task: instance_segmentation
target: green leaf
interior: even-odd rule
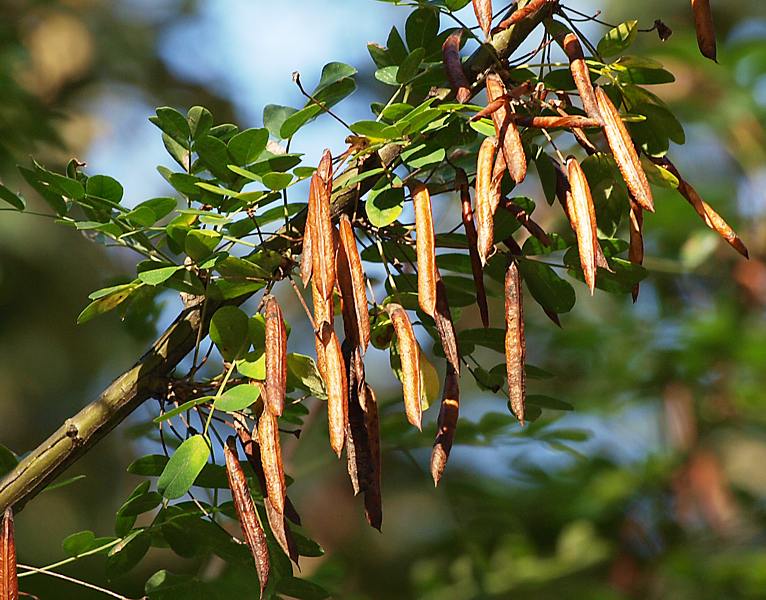
[[[599,54],[605,57],[613,56],[624,52],[633,42],[637,34],[637,20],[629,20],[610,30],[598,43],[597,48]]]
[[[187,120],[191,136],[193,140],[196,140],[209,132],[213,124],[213,117],[209,110],[200,106],[194,106],[187,112]]]
[[[587,157],[582,161],[581,165],[590,186],[596,213],[598,227],[605,235],[610,236],[615,234],[624,216],[628,214],[629,204],[628,192],[623,179],[612,156],[602,153],[598,153]]]
[[[192,486],[195,480],[207,462],[210,454],[209,446],[202,435],[197,434],[184,441],[174,452],[164,469],[158,481],[158,490],[165,498],[172,499],[179,498],[186,494]]]
[[[147,490],[143,493],[139,494],[128,499],[118,510],[117,515],[121,517],[130,517],[139,515],[151,511],[162,503],[162,496],[156,492]]]
[[[399,66],[387,66],[376,70],[374,75],[377,80],[387,85],[395,86],[399,86],[398,77]]]
[[[191,576],[187,575],[177,575],[165,570],[160,570],[150,577],[145,584],[145,592],[150,600],[203,600],[213,597],[211,593],[207,588],[206,584]]]
[[[382,178],[370,192],[365,205],[366,212],[371,224],[376,227],[384,227],[394,222],[401,215],[405,196],[403,187],[392,187],[386,178]]]
[[[471,2],[471,0],[445,0],[445,6],[451,11],[457,11],[461,9]]]
[[[25,167],[19,166],[18,169],[20,173],[25,180],[43,199],[60,217],[67,213],[67,204],[61,195],[39,181],[37,173]]]
[[[236,362],[237,369],[240,374],[251,379],[260,380],[264,380],[266,375],[265,370],[265,356],[262,349],[261,350],[249,352],[241,359]]]
[[[62,541],[62,547],[65,554],[70,557],[78,556],[95,549],[108,544],[116,539],[107,537],[97,538],[92,531],[87,530],[75,533],[68,536]],[[104,552],[108,551],[105,548]]]
[[[396,81],[399,83],[405,83],[412,79],[416,75],[425,55],[425,49],[421,47],[414,49],[401,64],[398,69],[396,76]]]
[[[352,77],[358,72],[356,68],[347,64],[339,62],[332,62],[325,65],[322,70],[319,83],[315,89],[312,95],[316,96],[318,93],[343,79]]]
[[[465,343],[485,347],[500,353],[505,353],[505,330],[498,328],[479,328],[460,331],[458,337],[461,344]]]
[[[200,404],[206,403],[212,401],[213,396],[203,396],[188,401],[152,419],[154,423],[161,423],[189,410]]]
[[[151,537],[145,530],[139,529],[132,532],[120,542],[111,548],[108,554],[106,567],[108,579],[113,579],[129,571],[138,564],[148,551],[151,543]]]
[[[53,483],[45,487],[41,492],[47,492],[59,489],[65,487],[82,480],[86,478],[86,475],[78,475]]]
[[[390,31],[387,40],[387,48],[394,64],[400,64],[408,54],[407,50],[401,36],[395,26],[393,26]]]
[[[397,129],[385,123],[368,120],[358,121],[350,126],[351,130],[358,135],[365,136],[374,139],[382,139],[380,140],[392,139],[399,136]]]
[[[284,123],[289,117],[298,112],[298,110],[291,107],[272,104],[269,104],[264,107],[263,116],[263,121],[265,126],[271,134],[276,138],[282,139],[280,135],[280,131]]]
[[[405,36],[408,48],[412,51],[420,47],[425,48],[438,35],[439,25],[439,12],[431,8],[422,7],[417,9],[411,13],[405,24]]]
[[[231,412],[243,410],[257,401],[260,396],[260,390],[257,385],[243,384],[227,389],[215,402],[215,408],[227,412]]]
[[[330,597],[330,593],[320,586],[307,580],[294,577],[287,577],[279,580],[276,591],[287,596],[301,600],[323,600]]]
[[[123,187],[118,181],[111,177],[106,175],[95,175],[88,178],[86,185],[86,192],[89,196],[93,196],[111,201],[115,203],[119,203],[123,196]]]
[[[226,361],[232,361],[241,355],[248,346],[248,319],[244,312],[235,306],[225,306],[218,309],[211,319],[210,328],[210,336]]]
[[[326,399],[326,394],[323,382],[319,373],[315,362],[311,357],[295,353],[290,353],[287,358],[288,372],[288,377],[287,382],[290,387],[301,389],[319,399]]]
[[[518,264],[520,273],[533,297],[543,308],[556,313],[565,313],[571,310],[575,303],[575,292],[571,285],[556,274],[550,266],[536,261],[528,260],[520,260]]]
[[[203,230],[197,230],[195,229],[188,232],[184,242],[184,249],[186,254],[193,260],[198,262],[210,256],[218,245],[221,239],[221,233],[209,229]]]
[[[18,463],[18,459],[15,454],[9,449],[1,444],[0,445],[0,478],[15,468]]]
[[[163,283],[179,270],[185,267],[178,265],[174,265],[172,266],[162,266],[150,270],[146,270],[138,273],[138,278],[144,283],[151,286],[156,286]]]
[[[0,183],[0,198],[18,210],[22,212],[25,208],[25,203],[23,199],[18,195],[13,192],[4,185]]]
[[[293,177],[291,173],[267,173],[262,176],[262,181],[265,186],[271,190],[275,190],[275,191],[284,189],[288,187],[292,181]]]
[[[287,139],[292,137],[300,128],[314,119],[324,112],[323,108],[330,108],[348,96],[356,90],[356,84],[354,80],[350,78],[344,78],[318,91],[314,96],[315,100],[323,106],[318,105],[314,102],[310,100],[304,108],[286,118],[281,127],[280,132],[280,138]]]
[[[111,311],[127,299],[134,291],[140,287],[140,284],[134,283],[111,287],[108,293],[96,299],[87,306],[80,314],[77,318],[77,324],[82,324],[101,314]]]
[[[527,404],[535,405],[547,409],[565,411],[571,411],[575,409],[571,404],[549,396],[536,394],[528,394],[526,397]]]
[[[268,142],[269,134],[268,129],[264,128],[256,129],[252,128],[241,132],[230,139],[227,146],[230,154],[237,165],[244,166],[252,163],[256,161],[266,148]]]
[[[188,148],[188,141],[191,136],[190,126],[185,116],[175,109],[170,107],[161,107],[156,109],[156,117],[150,117],[150,121],[158,127],[171,138],[183,146]]]
[[[233,176],[232,172],[227,168],[230,161],[226,144],[218,138],[211,135],[205,135],[196,141],[194,147],[201,160],[211,173],[218,178],[224,180],[231,180]]]

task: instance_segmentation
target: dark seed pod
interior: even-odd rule
[[[471,98],[470,84],[463,70],[460,55],[460,47],[463,30],[459,29],[450,34],[444,42],[442,48],[444,66],[452,88],[456,94],[456,100],[460,103],[465,103]]]
[[[460,193],[462,209],[462,219],[468,243],[473,279],[477,295],[477,301],[483,326],[489,328],[489,318],[487,298],[483,278],[482,264],[478,251],[478,244],[477,233],[474,221],[469,188],[466,173],[460,168],[456,174],[456,184]]]
[[[695,23],[695,27],[698,46],[703,56],[717,62],[716,38],[710,4],[710,0],[691,0],[691,5],[693,12]]]
[[[459,414],[459,375],[448,365],[437,425],[437,436],[432,451],[430,469],[435,486],[437,486],[445,469],[453,443]]]

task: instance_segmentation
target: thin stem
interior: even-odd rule
[[[22,577],[26,575],[38,574],[42,574],[67,581],[83,587],[91,589],[121,600],[129,600],[128,598],[110,590],[103,588],[91,583],[84,581],[59,573],[37,568],[29,565],[18,564],[18,568],[26,569],[27,571],[18,575],[18,577]]]

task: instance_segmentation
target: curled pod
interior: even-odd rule
[[[265,326],[265,352],[266,374],[266,407],[274,416],[281,416],[283,411],[286,392],[287,372],[287,335],[281,307],[273,295],[268,295],[265,300],[264,312]]]
[[[233,436],[228,439],[224,449],[227,477],[232,496],[234,506],[247,544],[253,556],[255,563],[260,585],[260,597],[263,598],[263,593],[269,579],[270,563],[266,536],[261,526],[245,475],[237,456],[235,440]]]
[[[362,355],[365,352],[370,340],[370,327],[365,277],[351,222],[347,215],[342,215],[339,222],[340,242],[347,260],[351,280],[358,333],[358,338]]]
[[[589,70],[584,58],[582,47],[576,35],[572,33],[568,33],[564,37],[561,43],[562,47],[570,62],[570,71],[587,115],[596,122],[596,126],[600,125],[601,119],[599,109],[591,79]]]
[[[478,23],[486,38],[490,37],[491,26],[492,22],[493,9],[491,0],[472,0],[474,10]]]
[[[319,291],[325,299],[331,299],[336,282],[335,261],[335,247],[333,235],[333,227],[331,219],[330,198],[332,183],[332,161],[329,150],[325,150],[317,170],[312,177],[311,182],[313,194],[310,190],[309,200],[314,202],[313,206],[309,204],[309,214],[312,218],[313,224],[313,229],[311,233],[311,249],[313,278],[316,282]]]
[[[642,265],[644,256],[644,247],[642,230],[643,226],[643,211],[631,198],[629,216],[629,252],[628,254],[630,262],[637,265]],[[633,302],[636,302],[639,291],[639,285],[637,282],[632,289],[632,294]]]
[[[653,197],[649,184],[640,162],[632,140],[616,108],[602,88],[598,87],[596,91],[596,97],[600,114],[604,123],[603,127],[607,140],[616,162],[630,192],[641,207],[646,211],[654,212]]]
[[[463,29],[458,29],[451,33],[444,42],[442,48],[443,60],[447,76],[451,86],[456,94],[456,98],[459,103],[465,103],[471,98],[470,84],[462,67],[462,62],[460,56],[460,46],[463,33]]]
[[[527,164],[519,130],[512,118],[509,108],[505,106],[496,110],[492,115],[497,137],[499,141],[509,173],[515,183],[519,183],[524,180],[527,170]],[[506,89],[502,80],[497,74],[489,73],[486,78],[487,97],[490,102],[506,96]]]
[[[324,379],[327,396],[328,423],[330,443],[331,447],[338,457],[340,457],[345,443],[345,436],[348,420],[347,404],[348,392],[348,384],[342,349],[335,331],[330,331],[329,340],[323,347],[324,363]]]
[[[278,428],[277,417],[265,409],[261,414],[258,421],[258,438],[261,454],[261,462],[266,481],[268,497],[274,507],[280,514],[284,514],[284,509],[286,490]]]
[[[485,264],[492,251],[494,239],[494,221],[493,217],[492,182],[494,159],[498,145],[497,138],[489,137],[484,139],[480,147],[477,158],[476,182],[475,184],[476,192],[475,196],[476,208],[474,215],[477,234],[477,249],[481,264]]]
[[[6,509],[2,518],[2,528],[0,543],[0,600],[18,600],[19,595],[17,571],[16,552],[15,546],[13,513],[10,507]]]
[[[526,379],[525,369],[526,345],[524,328],[523,303],[520,276],[516,263],[511,263],[506,273],[505,282],[505,310],[506,324],[505,349],[509,396],[509,402],[512,412],[523,426],[525,415]]]
[[[431,204],[429,191],[425,185],[416,181],[410,184],[410,189],[414,206],[415,217],[418,295],[418,302],[421,309],[430,316],[434,317],[436,301],[436,285],[437,275],[435,249],[435,237]]]
[[[462,220],[467,239],[473,279],[476,291],[478,304],[482,323],[485,328],[489,328],[489,318],[487,297],[483,279],[482,263],[478,251],[477,231],[474,222],[469,188],[466,173],[458,168],[455,181],[461,198]]]
[[[445,381],[442,399],[437,424],[437,433],[430,460],[430,469],[435,486],[437,486],[445,469],[453,443],[459,414],[459,376],[453,369],[448,366]]]
[[[691,0],[691,5],[694,17],[696,34],[699,49],[703,56],[717,62],[716,38],[711,8],[710,5],[710,0]]]
[[[391,319],[397,342],[401,363],[404,405],[407,418],[412,425],[421,430],[422,410],[421,401],[419,347],[409,318],[403,307],[399,304],[391,303],[385,307]]]
[[[586,283],[593,295],[595,285],[597,266],[597,256],[600,248],[597,235],[595,211],[589,186],[587,180],[577,159],[573,157],[569,157],[566,164],[570,190],[567,196],[569,217],[576,235],[580,260]]]

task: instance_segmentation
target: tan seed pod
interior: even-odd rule
[[[522,207],[507,199],[504,203],[505,209],[512,213],[516,219],[528,232],[545,246],[550,246],[551,242],[549,237],[539,224],[530,217]]]
[[[496,137],[489,137],[484,139],[478,152],[476,178],[476,193],[475,197],[476,207],[474,215],[477,233],[477,250],[483,266],[486,262],[492,251],[494,239],[494,230],[492,190],[492,178],[495,156],[498,143]]]
[[[570,187],[570,192],[567,196],[569,205],[568,212],[576,235],[581,264],[586,283],[593,295],[595,285],[597,266],[596,258],[599,246],[597,234],[595,211],[589,186],[586,178],[576,158],[570,157],[567,161],[567,175]]]
[[[335,246],[333,238],[333,228],[330,211],[330,195],[332,184],[332,161],[329,150],[325,150],[317,170],[312,177],[311,184],[314,188],[314,194],[310,194],[310,202],[313,197],[315,205],[309,211],[313,218],[313,230],[311,234],[311,252],[313,264],[312,268],[313,276],[322,295],[326,299],[332,298],[336,278],[335,267]]]
[[[348,263],[352,286],[360,347],[363,355],[370,341],[370,327],[365,275],[350,220],[346,215],[342,215],[339,224],[341,246],[343,247]]]
[[[712,13],[710,5],[710,0],[691,0],[691,5],[694,17],[696,34],[699,49],[703,56],[717,62],[716,38]]]
[[[458,169],[455,180],[461,197],[462,219],[467,239],[473,279],[477,295],[477,301],[483,326],[489,328],[489,318],[487,298],[483,278],[482,263],[478,253],[477,234],[473,219],[473,211],[471,203],[470,193],[466,174],[462,169]]]
[[[436,291],[436,308],[434,316],[435,323],[448,365],[457,373],[460,374],[460,360],[457,337],[447,297],[446,288],[440,276],[437,278]]]
[[[508,105],[508,99],[505,95],[490,102],[483,108],[476,113],[471,117],[470,121],[474,122],[486,117],[490,117],[499,109]]]
[[[0,541],[0,600],[18,600],[19,595],[14,530],[13,513],[10,507],[6,509],[2,518],[2,529]]]
[[[648,181],[641,165],[632,140],[616,108],[602,88],[598,87],[596,91],[596,97],[600,113],[604,123],[603,127],[607,140],[616,162],[630,192],[642,208],[647,211],[654,212],[653,197]]]
[[[335,234],[337,243],[336,258],[336,279],[337,289],[340,299],[341,314],[343,321],[344,331],[346,339],[352,342],[355,347],[359,347],[359,337],[360,333],[357,325],[357,321],[354,292],[349,265],[349,261],[344,248],[340,243],[338,234],[336,230]]]
[[[507,29],[523,20],[549,5],[552,5],[559,0],[531,0],[527,5],[511,14],[508,18],[499,23],[495,30],[496,31],[501,31]]]
[[[284,514],[284,508],[286,491],[277,418],[267,410],[264,410],[258,419],[258,438],[261,454],[261,462],[266,480],[268,497],[271,501],[274,507],[280,514]]]
[[[307,287],[311,279],[313,268],[312,245],[312,233],[314,218],[313,213],[316,200],[309,199],[306,221],[304,228],[304,232],[300,268],[300,276],[304,286]],[[313,184],[310,188],[310,195],[315,193]]]
[[[451,86],[456,94],[456,98],[459,103],[465,103],[471,98],[470,84],[463,70],[462,63],[460,56],[460,46],[463,33],[463,29],[458,29],[450,34],[444,42],[442,48],[443,59],[445,70]]]
[[[340,457],[345,443],[345,435],[348,419],[347,405],[348,385],[344,361],[341,346],[335,331],[331,331],[328,342],[324,346],[324,378],[327,397],[328,422],[330,443],[331,447],[338,457]]]
[[[416,181],[410,184],[410,189],[413,201],[415,214],[418,296],[419,307],[427,314],[433,318],[435,312],[436,294],[436,281],[437,275],[435,249],[435,239],[430,194],[426,186]]]
[[[644,247],[642,230],[643,226],[643,210],[631,198],[629,216],[629,252],[628,254],[630,262],[637,265],[642,265],[644,256]],[[635,304],[639,293],[639,285],[637,282],[632,290],[632,297]]]
[[[576,35],[572,33],[568,33],[564,37],[561,43],[562,47],[570,62],[570,70],[582,102],[586,113],[597,125],[581,125],[577,127],[595,126],[596,127],[600,125],[601,119],[599,109],[591,79],[589,70],[584,58],[582,47]]]
[[[260,523],[244,472],[237,457],[235,437],[231,436],[224,447],[224,451],[227,475],[234,505],[246,542],[252,553],[255,563],[260,585],[260,596],[262,599],[264,590],[269,580],[270,562],[266,537]]]
[[[493,9],[491,0],[473,0],[473,7],[478,23],[486,38],[490,37],[491,26],[492,22]]]
[[[421,405],[419,347],[409,318],[403,307],[399,304],[391,303],[386,308],[391,319],[397,342],[401,363],[404,405],[407,418],[412,425],[421,430],[422,409]]]
[[[437,425],[437,433],[430,461],[430,470],[436,487],[439,483],[447,463],[454,439],[459,413],[459,375],[448,366],[446,375],[441,405]]]
[[[562,128],[571,129],[600,128],[602,125],[601,121],[588,117],[566,115],[568,116],[534,116],[536,117],[523,116],[513,117],[516,122],[524,126],[545,129]]]
[[[500,144],[509,173],[515,183],[519,183],[525,179],[527,168],[526,158],[518,128],[513,120],[511,112],[508,107],[502,107],[491,114],[495,126],[496,134]],[[486,78],[487,97],[490,102],[506,96],[506,89],[501,77],[491,72]]]
[[[372,471],[368,488],[364,493],[364,500],[366,517],[370,525],[380,531],[382,524],[381,460],[379,422],[377,402],[373,390],[367,383],[360,387],[360,399],[365,415],[365,422],[369,447],[370,463]]]
[[[273,294],[265,298],[264,314],[265,324],[266,401],[265,406],[274,416],[281,416],[283,411],[286,392],[287,372],[287,337],[285,325],[281,308]]]
[[[506,324],[505,347],[510,406],[514,414],[521,424],[524,425],[525,413],[526,381],[525,367],[526,347],[524,328],[523,303],[520,276],[516,264],[512,263],[508,268],[505,279],[505,308]]]

